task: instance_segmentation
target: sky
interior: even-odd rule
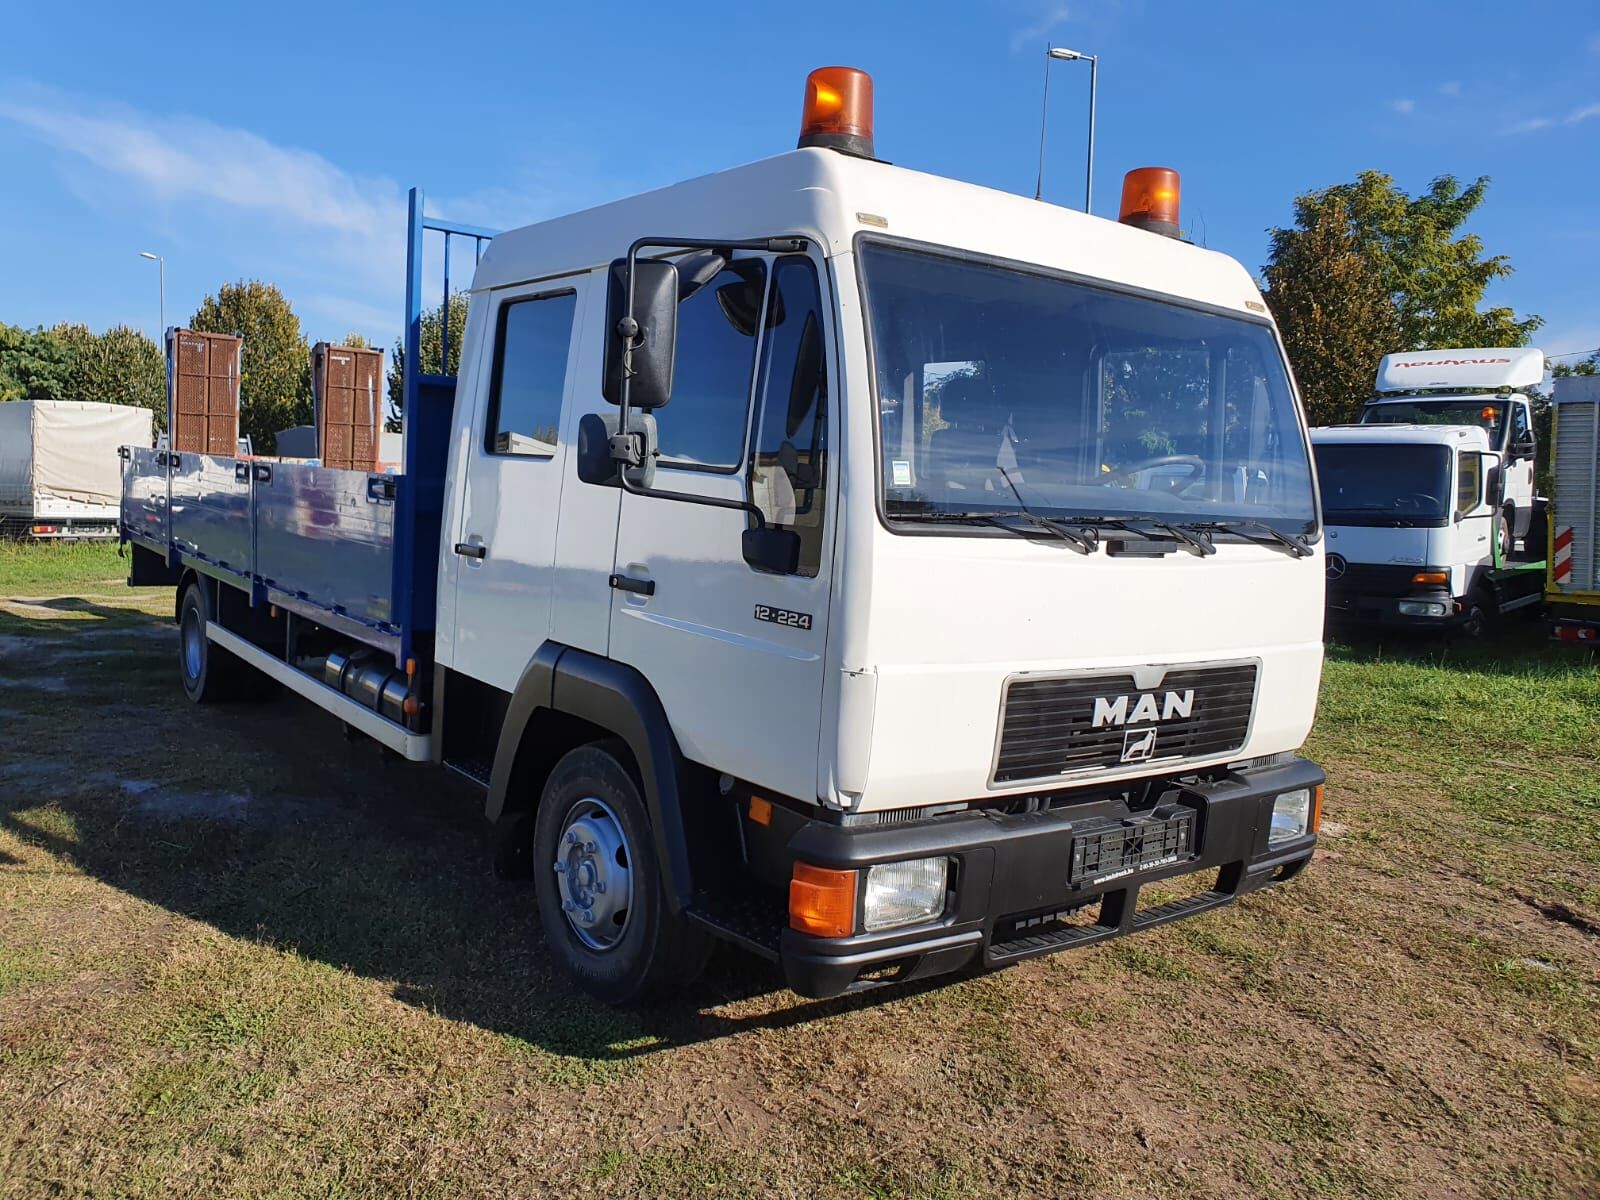
[[[1294,196],[1378,168],[1415,193],[1441,174],[1493,177],[1487,200],[1467,227],[1516,268],[1487,299],[1546,319],[1534,343],[1552,354],[1600,348],[1600,5],[1585,3],[1183,3],[1178,0],[994,0],[844,5],[456,3],[429,7],[390,3],[236,5],[163,16],[139,4],[23,5],[7,13],[0,114],[0,321],[27,326],[69,321],[159,329],[157,266],[139,251],[165,256],[167,323],[180,325],[222,281],[261,277],[283,288],[313,341],[357,331],[387,346],[402,323],[406,189],[424,188],[429,213],[498,229],[518,226],[793,148],[807,70],[830,63],[860,67],[875,77],[877,154],[902,165],[1031,196],[1038,168],[1041,92],[1048,44],[1100,55],[1094,211],[1114,216],[1123,171],[1145,164],[1179,169],[1188,235],[1260,272],[1271,227],[1290,223]],[[1082,204],[1087,64],[1053,64],[1044,198],[1070,207]]]

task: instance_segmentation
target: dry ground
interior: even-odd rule
[[[1314,868],[1290,886],[1143,936],[940,987],[817,1004],[784,991],[768,967],[730,952],[676,1009],[624,1014],[598,1008],[551,977],[526,888],[495,881],[474,797],[434,771],[387,762],[298,699],[207,711],[187,707],[177,686],[169,593],[124,589],[92,554],[74,571],[0,562],[0,808],[0,1196],[534,1196],[557,1190],[609,1196],[893,1197],[1600,1196],[1600,667],[1541,647],[1532,627],[1470,655],[1435,647],[1335,649],[1311,753],[1329,767],[1328,836]]]

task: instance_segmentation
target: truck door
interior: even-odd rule
[[[816,795],[818,743],[833,536],[830,470],[830,323],[816,264],[805,255],[739,257],[679,304],[675,375],[670,403],[656,412],[661,446],[656,488],[754,501],[770,523],[800,533],[799,572],[785,576],[755,570],[742,557],[741,536],[753,519],[739,511],[624,493],[619,518],[612,607],[611,656],[639,668],[658,694],[686,757],[779,792],[808,800]]]
[[[1534,493],[1534,459],[1531,452],[1513,460],[1519,446],[1527,447],[1533,444],[1534,436],[1527,403],[1519,399],[1513,399],[1509,403],[1505,475],[1505,500],[1516,505],[1512,534],[1515,538],[1527,535],[1531,521]]]
[[[445,534],[457,558],[454,616],[453,668],[508,691],[514,690],[523,667],[546,636],[550,624],[557,523],[567,447],[559,431],[573,379],[574,336],[589,279],[577,278],[492,291],[475,391],[481,397],[471,429],[459,519]]]

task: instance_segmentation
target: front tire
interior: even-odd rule
[[[573,749],[559,761],[546,782],[535,821],[532,861],[541,925],[553,957],[584,991],[607,1004],[624,1005],[652,999],[687,984],[700,974],[712,945],[708,934],[668,908],[648,815],[637,784],[622,762],[615,743],[602,743]]]
[[[251,669],[235,656],[210,641],[205,632],[211,619],[210,602],[203,586],[198,582],[191,582],[185,590],[179,608],[179,661],[182,686],[187,697],[196,704],[214,704],[239,698],[247,689]]]

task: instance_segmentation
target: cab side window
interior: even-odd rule
[[[1463,453],[1460,457],[1458,466],[1457,479],[1456,512],[1462,514],[1471,513],[1480,506],[1482,494],[1482,457],[1475,453]]]
[[[575,292],[565,292],[502,303],[498,318],[488,420],[485,435],[485,451],[494,454],[545,457],[555,454],[576,302]]]
[[[1512,445],[1532,440],[1533,435],[1531,430],[1527,406],[1521,403],[1512,403],[1512,427],[1510,440]]]
[[[827,401],[826,358],[818,279],[811,259],[796,255],[776,260],[766,315],[756,430],[748,465],[750,496],[770,525],[797,532],[801,540],[798,574],[810,577],[817,575],[822,557],[825,492]]]
[[[743,455],[766,268],[759,258],[732,262],[680,300],[677,318],[677,341],[671,401],[655,413],[662,462],[692,468],[725,471],[737,470]]]

